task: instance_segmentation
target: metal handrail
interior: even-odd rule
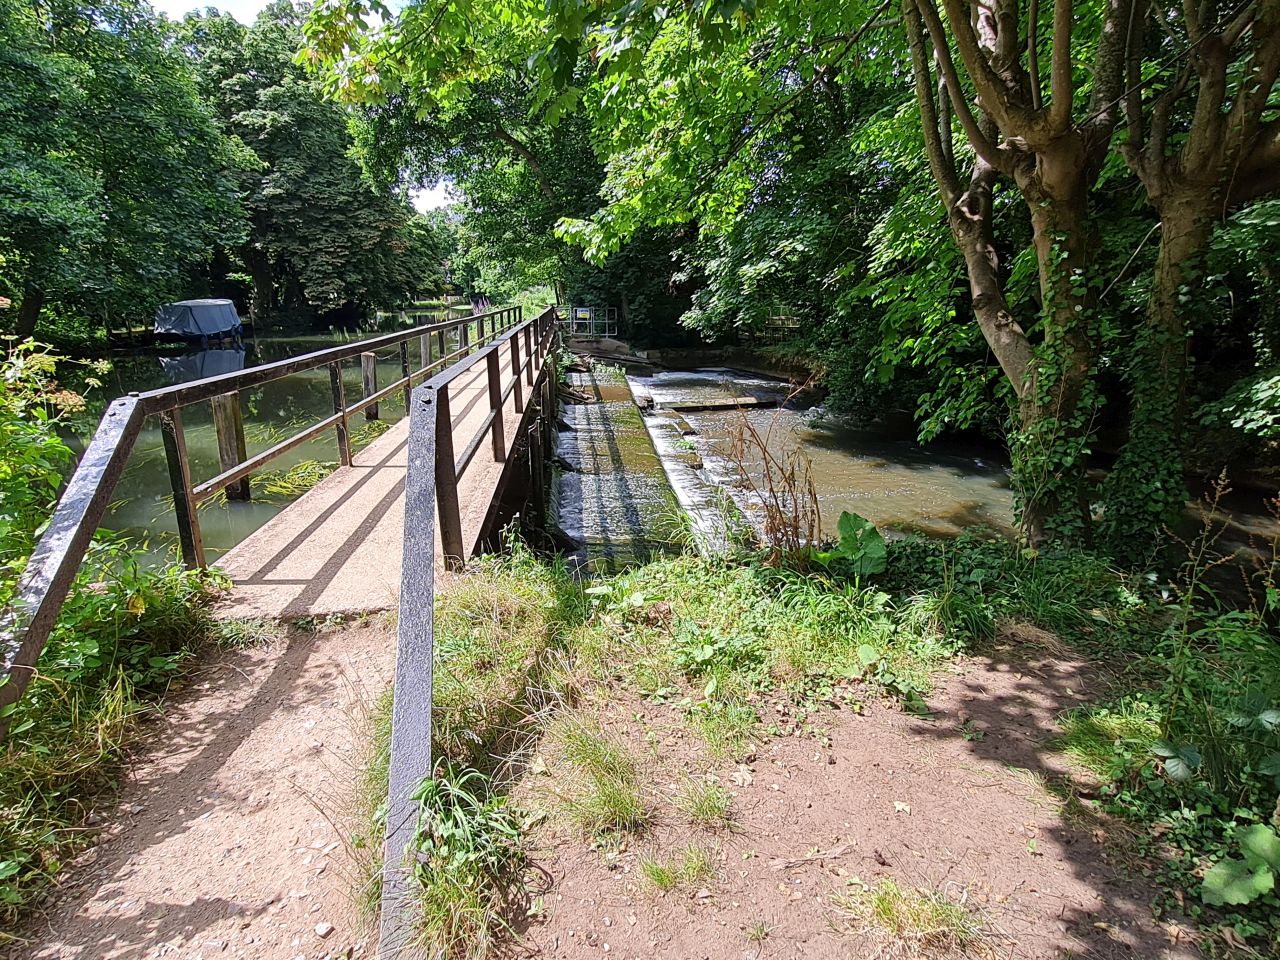
[[[412,797],[421,780],[432,775],[432,696],[434,649],[435,526],[438,520],[448,564],[450,528],[457,530],[456,548],[462,548],[457,509],[457,481],[471,460],[454,461],[448,403],[450,386],[462,372],[484,359],[489,370],[491,412],[467,446],[476,449],[488,434],[494,436],[496,459],[504,460],[506,451],[494,426],[501,424],[505,401],[514,391],[521,418],[517,434],[526,433],[534,499],[541,498],[544,483],[540,465],[554,425],[555,379],[553,350],[558,332],[555,307],[550,307],[476,354],[465,366],[455,365],[415,389],[410,397],[402,571],[397,634],[397,654],[394,685],[378,955],[382,960],[398,960],[413,945],[412,898],[407,881],[418,808]],[[512,383],[504,390],[495,390],[496,362],[506,344],[510,344]],[[520,352],[522,332],[525,352]]]
[[[8,607],[0,615],[0,710],[19,700],[35,673],[37,663],[148,415],[160,416],[184,560],[191,567],[204,566],[196,506],[199,501],[246,478],[260,466],[327,429],[335,429],[342,465],[351,465],[346,419],[354,413],[372,408],[379,399],[403,388],[407,397],[414,384],[447,365],[449,361],[488,341],[479,353],[493,349],[502,332],[521,326],[522,308],[514,307],[422,326],[218,376],[121,397],[110,404],[33,551]],[[335,413],[252,458],[244,456],[239,391],[326,365],[330,370]],[[206,400],[223,403],[225,418],[218,426],[222,473],[197,487],[191,481],[180,408]],[[403,376],[382,390],[366,388],[366,396],[350,407],[346,403],[341,371],[342,361],[399,345]],[[409,369],[408,342],[420,338],[422,366],[416,371]],[[457,330],[458,350],[447,354],[447,333]],[[441,356],[431,360],[430,337],[435,336]],[[469,335],[473,324],[479,334],[473,344]],[[6,724],[0,718],[0,737]]]

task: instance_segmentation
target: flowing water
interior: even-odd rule
[[[588,372],[568,374],[570,388],[592,402],[566,404],[560,409],[562,423],[557,442],[557,468],[552,489],[552,518],[562,532],[576,544],[570,559],[597,571],[612,572],[632,562],[642,562],[667,549],[677,523],[678,508],[662,464],[645,428],[628,386],[620,372],[599,366]]]
[[[1007,466],[991,451],[940,446],[926,451],[917,444],[872,431],[851,429],[788,402],[788,384],[724,369],[669,371],[629,377],[637,396],[651,396],[655,410],[647,422],[680,497],[709,532],[716,530],[721,490],[727,490],[750,518],[759,513],[759,503],[742,487],[740,470],[731,453],[733,438],[749,422],[774,454],[797,448],[807,460],[817,496],[822,535],[833,536],[840,513],[847,510],[865,516],[883,529],[915,530],[937,535],[953,535],[968,526],[983,525],[1011,533],[1012,505]],[[696,409],[739,397],[776,406],[738,409]],[[761,457],[748,455],[743,465],[757,483],[762,474]]]
[[[847,510],[863,515],[882,528],[951,536],[966,528],[982,526],[1013,535],[1014,513],[1007,458],[998,449],[968,442],[936,443],[926,447],[887,432],[852,428],[822,415],[822,410],[788,400],[789,385],[725,368],[629,375],[629,382],[643,404],[650,397],[654,409],[645,420],[677,493],[702,536],[713,548],[725,537],[724,499],[727,494],[758,525],[759,504],[742,482],[742,472],[731,454],[732,440],[749,421],[774,455],[787,448],[798,449],[808,460],[818,502],[823,537],[834,537],[840,512]],[[1221,533],[1214,548],[1223,555],[1235,552],[1244,568],[1270,555],[1270,541],[1280,536],[1280,526],[1257,491],[1242,490],[1224,499],[1212,523]],[[1193,537],[1204,527],[1203,500],[1189,504],[1181,535]],[[775,404],[775,408],[705,409],[734,399]],[[746,472],[758,482],[762,472],[759,456],[746,458]]]
[[[246,342],[244,350],[207,350],[165,355],[141,354],[117,357],[100,393],[112,397],[239,370],[374,336],[371,331],[295,337],[261,338]],[[147,419],[102,525],[107,529],[122,532],[143,546],[150,560],[159,561],[176,556],[177,530],[165,454],[157,418]],[[241,393],[247,453],[252,456],[334,412],[327,367],[284,377]],[[252,533],[304,492],[307,484],[305,476],[300,484],[280,483],[273,492],[258,487],[248,502],[229,502],[219,496],[201,503],[199,518],[206,555],[211,562]],[[210,403],[200,403],[183,408],[182,415],[193,483],[203,482],[220,471]],[[282,455],[264,468],[274,477],[298,466],[314,479],[337,465],[336,435],[330,430]],[[402,376],[398,347],[378,353],[378,383],[383,386]],[[351,419],[353,451],[373,440],[381,431],[380,424],[370,425],[362,412]],[[349,405],[362,395],[359,360],[348,360],[343,364],[346,395]],[[404,415],[403,396],[398,392],[379,402],[381,424],[394,423]],[[410,362],[416,366],[419,361],[417,341],[410,342]]]

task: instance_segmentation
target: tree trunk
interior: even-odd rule
[[[261,332],[260,326],[274,306],[274,285],[273,274],[269,260],[265,253],[251,248],[246,258],[252,278],[252,291],[250,307],[250,315],[255,325],[255,332]]]
[[[1156,204],[1161,221],[1161,238],[1145,319],[1135,340],[1129,372],[1131,403],[1128,437],[1115,467],[1104,486],[1104,534],[1116,554],[1132,561],[1143,560],[1141,545],[1151,545],[1153,534],[1177,516],[1187,499],[1182,451],[1188,355],[1186,317],[1189,287],[1195,283],[1212,234],[1216,202],[1210,190],[1186,190],[1164,195]]]
[[[1036,165],[1019,169],[1017,179],[1030,210],[1041,292],[1043,341],[1031,366],[1030,382],[1020,398],[1020,431],[1014,442],[1015,483],[1021,503],[1023,532],[1032,546],[1054,539],[1087,543],[1091,538],[1091,516],[1085,485],[1092,404],[1087,402],[1094,349],[1091,321],[1096,295],[1091,287],[1091,234],[1087,216],[1088,177],[1081,142],[1064,137],[1060,150],[1042,153]]]
[[[24,291],[23,298],[16,318],[15,333],[19,339],[25,339],[33,336],[45,299],[45,292],[28,283]]]

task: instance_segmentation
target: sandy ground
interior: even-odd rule
[[[1079,662],[1011,651],[960,665],[930,700],[934,718],[918,719],[882,703],[807,718],[830,735],[829,746],[775,704],[766,719],[794,733],[764,742],[743,765],[712,760],[669,707],[654,706],[627,694],[612,696],[603,709],[606,724],[646,760],[658,822],[650,834],[615,856],[605,855],[551,825],[542,829],[537,869],[542,874],[541,911],[524,933],[537,956],[567,958],[859,958],[922,955],[886,952],[884,944],[841,915],[831,899],[858,883],[893,877],[901,887],[933,888],[975,909],[987,930],[988,944],[973,955],[1015,958],[1157,958],[1198,956],[1185,931],[1153,922],[1148,905],[1152,892],[1134,877],[1135,867],[1104,823],[1078,817],[1070,823],[1043,783],[1068,769],[1060,756],[1046,749],[1059,711],[1080,702],[1094,680]],[[670,803],[685,777],[710,776],[733,793],[736,824],[728,832],[693,829]],[[640,857],[671,860],[691,839],[715,851],[716,877],[662,895],[638,873]]]
[[[307,958],[363,956],[371,950],[351,904],[355,878],[343,827],[353,778],[367,748],[364,712],[390,681],[394,659],[394,632],[376,621],[316,633],[296,630],[278,643],[250,650],[215,654],[167,703],[165,713],[145,730],[145,743],[122,790],[118,809],[104,813],[111,824],[98,845],[64,869],[64,884],[45,913],[26,925],[27,942],[9,950],[14,958],[119,958],[186,957]]]

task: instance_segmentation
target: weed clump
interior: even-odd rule
[[[594,722],[575,715],[568,715],[554,722],[546,735],[546,752],[550,754],[557,776],[551,789],[553,799],[571,823],[586,837],[607,839],[622,834],[636,834],[644,831],[651,819],[651,812],[641,792],[636,760],[624,745]]]
[[[420,810],[413,840],[413,882],[417,908],[415,922],[417,940],[425,956],[439,956],[455,960],[481,960],[490,956],[497,941],[511,932],[506,915],[523,892],[523,870],[527,860],[521,842],[521,821],[485,775],[473,769],[458,769],[447,765],[437,777],[423,781],[414,795]]]
[[[882,958],[947,958],[978,947],[985,941],[984,927],[979,917],[964,906],[953,902],[938,890],[902,888],[893,879],[884,879],[870,885],[855,883],[849,892],[833,897],[834,904],[853,929],[876,943]]]
[[[733,798],[729,791],[718,784],[704,780],[690,780],[676,797],[675,804],[678,809],[685,813],[694,824],[711,829],[727,829],[733,825],[732,803]]]
[[[524,550],[518,548],[507,558],[476,561],[437,600],[435,618],[435,661],[433,716],[433,748],[436,755],[461,765],[485,769],[498,758],[516,751],[539,733],[535,715],[562,700],[572,679],[559,670],[559,650],[564,632],[580,617],[581,591],[561,566],[540,563]]]
[[[665,893],[682,886],[691,886],[711,879],[716,872],[712,852],[705,846],[691,842],[685,846],[676,859],[662,860],[651,857],[642,857],[639,862],[640,875],[658,892]]]

